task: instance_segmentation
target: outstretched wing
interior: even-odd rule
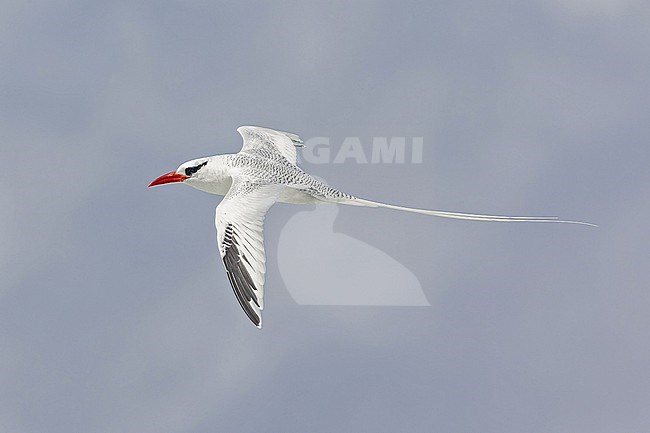
[[[265,270],[265,255],[263,239],[263,224],[266,213],[276,200],[282,188],[282,186],[262,184],[243,178],[234,178],[231,188],[217,207],[215,220],[219,249],[227,274],[235,295],[242,308],[253,323],[260,329],[262,324],[262,317]]]
[[[298,135],[266,128],[254,126],[240,126],[237,130],[243,138],[244,142],[242,149],[243,152],[258,149],[262,149],[271,152],[280,154],[290,162],[296,165],[297,158],[296,151],[296,147],[303,147],[302,141]]]

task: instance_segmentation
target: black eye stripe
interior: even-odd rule
[[[187,176],[191,176],[208,163],[208,161],[206,161],[194,167],[189,167],[185,169],[185,173]]]

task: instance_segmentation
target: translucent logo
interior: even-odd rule
[[[303,305],[410,306],[430,306],[418,279],[409,269],[382,250],[346,234],[333,232],[334,222],[339,211],[339,205],[317,205],[313,210],[300,211],[290,218],[281,232],[278,244],[277,260],[281,275],[290,294],[296,303]]]

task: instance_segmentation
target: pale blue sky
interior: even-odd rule
[[[635,432],[650,431],[650,310],[648,253],[650,97],[650,9],[642,0],[491,2],[326,2],[220,3],[211,1],[29,2],[8,0],[0,4],[0,155],[0,426],[9,433],[109,432],[132,433],[416,431],[455,433]],[[287,291],[282,274],[305,271],[277,264],[276,249],[285,223],[300,209],[285,204],[274,207],[266,219],[268,270],[263,330],[252,327],[238,306],[218,258],[213,223],[216,198],[180,185],[147,189],[150,180],[194,157],[239,150],[237,125],[254,124],[297,132],[303,137],[329,137],[333,147],[349,135],[367,143],[375,136],[424,137],[423,163],[413,165],[303,164],[304,168],[346,191],[370,199],[426,208],[498,214],[552,214],[599,223],[599,229],[568,225],[499,224],[446,220],[376,209],[340,208],[333,229],[389,254],[418,278],[431,307],[348,307],[296,305]],[[323,239],[304,233],[305,248]],[[331,286],[346,284],[333,272]]]

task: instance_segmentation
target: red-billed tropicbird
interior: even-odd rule
[[[219,250],[235,295],[248,317],[260,329],[262,325],[262,316],[265,273],[265,253],[263,241],[263,222],[267,211],[276,202],[300,204],[330,203],[387,208],[441,217],[470,220],[508,222],[555,222],[594,225],[586,222],[560,220],[556,217],[530,217],[485,215],[417,209],[376,202],[359,198],[333,188],[309,175],[296,165],[297,160],[296,147],[303,147],[301,139],[295,134],[254,126],[243,126],[237,129],[244,141],[241,151],[236,154],[217,155],[195,159],[184,163],[176,170],[165,174],[152,181],[149,186],[181,182],[208,193],[225,196],[217,207],[215,220]]]

